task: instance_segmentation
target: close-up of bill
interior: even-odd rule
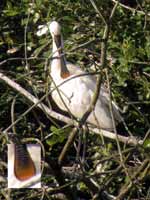
[[[40,188],[41,186],[41,150],[40,145],[30,144],[8,144],[8,188]]]

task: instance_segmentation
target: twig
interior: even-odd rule
[[[120,160],[121,164],[123,167],[126,173],[127,177],[131,178],[130,177],[129,174],[125,166],[122,153],[120,143],[118,137],[116,126],[114,117],[113,113],[113,109],[112,104],[111,97],[110,84],[108,76],[108,72],[106,69],[106,75],[109,92],[110,102],[109,106],[110,104],[110,111],[113,124],[114,131],[116,135],[116,140],[118,152],[120,156]]]
[[[138,10],[125,5],[121,3],[119,3],[120,2],[116,0],[112,0],[112,2],[117,3],[118,2],[121,7],[122,7],[133,12],[133,13],[137,13],[136,12],[142,15],[150,16],[150,13],[146,13],[143,11]]]
[[[11,193],[12,189],[10,188],[3,188],[5,189],[0,189],[1,194],[3,195],[6,200],[12,200],[11,195]],[[2,199],[3,199],[3,198],[2,197]]]
[[[104,181],[100,187],[99,190],[99,194],[102,194],[109,186],[113,181],[114,178],[115,180],[116,175],[117,175],[121,172],[122,168],[122,167],[120,164],[117,168],[112,171],[111,171],[110,175],[105,178],[107,179],[104,179]],[[131,151],[130,150],[127,156],[126,155],[124,162],[128,162],[127,161],[130,155]],[[100,198],[97,197],[99,196],[97,193],[96,200]],[[102,175],[102,172],[101,173]]]
[[[75,170],[75,166],[71,167],[62,167],[63,173],[66,176],[64,177],[72,178],[70,177],[75,177],[77,183],[79,181],[84,182],[84,183],[89,189],[92,194],[92,195],[98,192],[99,186],[92,178],[90,175],[86,176],[88,175],[84,173],[86,172],[82,172],[80,168],[78,171],[73,171]]]
[[[11,106],[11,118],[12,124],[14,124],[15,118],[15,109],[16,97],[19,95],[16,95],[13,100]],[[15,124],[12,128],[14,134],[16,134],[16,131]]]
[[[116,200],[120,200],[124,198],[125,196],[129,191],[133,185],[134,184],[133,181],[131,183],[130,180],[125,184],[124,185],[121,190],[119,194],[116,198]],[[149,166],[149,162],[150,160],[149,159],[145,159],[145,160],[141,165],[134,173],[131,178],[133,179],[131,180],[135,180],[138,179],[138,175],[139,176],[142,171],[143,173],[143,171],[147,166],[148,164]],[[142,181],[141,179],[140,181]]]
[[[150,78],[150,74],[146,72],[143,72],[143,74],[147,76],[149,78]]]
[[[44,60],[48,58],[44,57],[40,57],[34,56],[32,57],[33,56],[29,57],[26,59],[22,57],[18,57],[10,58],[4,60],[0,62],[0,65],[3,65],[10,61],[21,60],[21,61],[24,60],[36,60],[34,59],[39,60]],[[50,59],[50,58],[49,57],[49,59]]]
[[[118,140],[123,143],[132,145],[136,146],[137,145],[141,145],[143,144],[143,140],[137,140],[139,139],[133,136],[134,137],[129,136],[131,137],[127,137],[120,135],[118,135]],[[88,128],[91,130],[95,133],[100,135],[101,133],[104,137],[114,140],[116,140],[116,134],[108,131],[106,130],[100,130],[97,128]]]
[[[97,39],[94,39],[90,41],[84,42],[86,43],[81,44],[76,47],[72,48],[69,52],[69,53],[68,52],[64,54],[70,54],[71,54],[71,53],[76,51],[77,50],[86,46],[92,43],[99,42],[103,41],[102,40],[102,39],[95,38]],[[99,55],[99,54],[98,53],[98,55]]]
[[[26,26],[25,24],[24,33],[24,48],[25,62],[26,65],[25,68],[27,71],[28,73],[30,71],[28,63],[27,54],[27,30],[30,17],[31,13],[32,12],[28,12]]]
[[[150,61],[129,61],[129,63],[133,64],[142,65],[150,65]],[[144,73],[144,72],[143,71],[143,73]]]
[[[143,144],[149,136],[150,134],[150,128],[149,128],[145,135],[143,139]]]
[[[90,1],[96,12],[97,12],[104,23],[106,26],[107,23],[103,15],[99,9],[97,7],[94,1],[92,0],[90,0]]]
[[[70,148],[73,142],[78,131],[77,127],[76,129],[75,127],[72,132],[70,134],[68,138],[66,144],[65,142],[65,147],[64,145],[63,149],[60,154],[58,160],[58,164],[61,166],[63,162],[66,155],[66,154]]]
[[[50,74],[50,79],[51,79],[53,86],[54,84],[54,90],[55,88],[59,96],[59,98],[60,98],[68,113],[70,118],[73,120],[74,117],[69,108],[65,102],[63,98],[61,93],[63,93],[63,91],[58,88],[60,87],[56,85],[55,81],[54,81],[52,76]]]
[[[47,161],[52,169],[54,175],[56,179],[59,184],[59,191],[61,188],[61,190],[66,196],[68,200],[73,200],[77,199],[75,197],[76,195],[75,194],[70,187],[73,183],[75,181],[70,182],[72,181],[67,181],[65,178],[63,173],[62,170],[61,166],[59,165],[57,161],[53,160],[52,161],[49,157],[47,160]]]

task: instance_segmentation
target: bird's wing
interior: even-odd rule
[[[102,100],[103,106],[104,104],[107,110],[108,108],[108,112],[110,112],[110,103],[112,103],[112,109],[114,117],[115,120],[119,122],[123,121],[122,120],[122,118],[119,111],[119,107],[116,105],[114,101],[111,101],[109,94],[107,89],[103,86],[101,89],[100,93],[101,97],[101,102]]]
[[[67,62],[67,68],[69,71],[71,75],[75,75],[80,74],[85,72],[83,71],[82,70],[80,67],[73,64],[69,62]]]
[[[84,112],[87,110],[90,104],[93,99],[93,96],[96,89],[96,77],[91,75],[87,76],[84,76],[77,79],[78,83],[78,88],[75,89],[81,92],[78,93],[76,92],[77,97],[76,95],[75,97],[79,99],[79,102],[82,102],[81,106],[83,107]],[[95,113],[97,113],[97,115],[102,114],[105,119],[105,115],[106,113],[106,118],[110,120],[110,121],[112,120],[110,109],[110,97],[108,91],[108,90],[102,83],[100,90],[99,96],[95,107]],[[112,101],[112,109],[114,117],[115,120],[119,122],[122,121],[121,115],[120,115],[118,106]],[[99,118],[101,117],[97,116],[99,120],[101,119]],[[75,91],[74,94],[75,96]]]

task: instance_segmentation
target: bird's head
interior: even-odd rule
[[[62,35],[61,34],[61,28],[58,22],[56,21],[54,21],[50,23],[49,28],[50,32],[52,36],[53,37]]]
[[[60,47],[60,54],[61,52],[62,44],[61,29],[61,28],[58,22],[56,21],[52,21],[54,22],[51,22],[49,26],[49,30],[52,36],[53,40],[56,45],[56,46],[59,50]]]

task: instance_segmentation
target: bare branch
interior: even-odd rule
[[[132,8],[121,3],[119,3],[120,2],[116,0],[112,0],[112,2],[117,3],[118,2],[121,7],[122,7],[133,12],[134,13],[138,13],[142,15],[150,16],[150,13],[147,13],[143,11]]]
[[[133,187],[134,183],[134,180],[138,179],[138,176],[139,178],[141,172],[143,172],[146,167],[149,166],[150,169],[149,162],[150,160],[149,159],[145,159],[143,163],[139,167],[133,174],[131,178],[132,178],[133,181],[132,182],[129,180],[128,179],[127,183],[125,183],[121,190],[119,194],[116,198],[116,200],[120,200],[124,198],[132,187]]]
[[[90,0],[90,1],[96,12],[97,12],[104,23],[106,26],[107,23],[103,15],[99,9],[97,7],[94,1],[92,0]]]

